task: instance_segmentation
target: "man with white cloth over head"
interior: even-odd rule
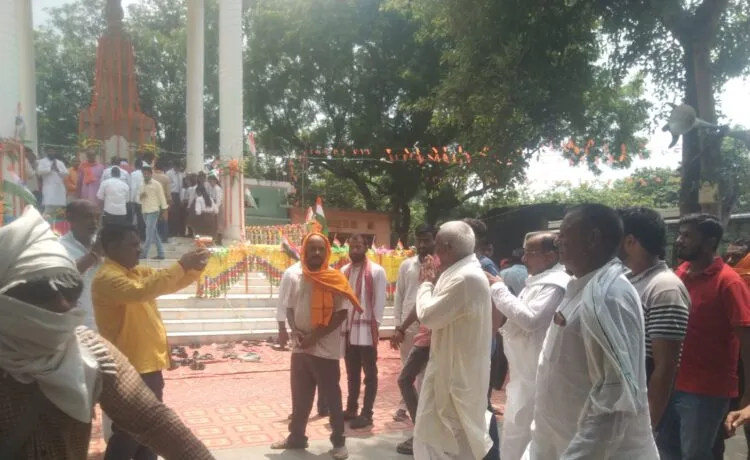
[[[507,395],[500,446],[500,459],[505,460],[520,460],[531,438],[531,424],[533,419],[538,361],[544,339],[556,310],[564,296],[570,277],[559,262],[555,233],[544,232],[530,235],[525,242],[523,260],[531,276],[525,280],[525,285],[517,298],[502,279],[486,273],[491,285],[493,303],[506,320],[502,328],[504,348],[510,367],[510,379],[506,388]]]
[[[647,397],[644,319],[639,295],[624,275],[626,269],[615,256],[623,236],[622,222],[615,210],[601,204],[584,204],[567,213],[560,228],[558,243],[561,261],[575,277],[568,285],[566,294],[555,314],[542,349],[537,376],[537,387],[532,439],[523,458],[533,460],[659,460],[651,427]]]
[[[442,272],[435,285],[436,275],[428,276],[418,289],[416,303],[417,315],[420,323],[432,330],[431,350],[419,398],[417,418],[414,433],[414,457],[418,460],[459,460],[482,459],[493,445],[488,433],[491,414],[487,409],[487,395],[490,365],[490,346],[492,338],[492,308],[487,280],[474,253],[475,237],[470,227],[465,222],[449,222],[441,226],[436,238],[435,254],[440,260]]]
[[[84,283],[78,269],[48,224],[34,208],[28,206],[21,218],[0,229],[0,247],[4,249],[0,262],[0,403],[0,459],[36,460],[41,458],[75,460],[85,460],[88,455],[95,404],[99,403],[115,422],[167,460],[212,460],[213,456],[172,411],[154,397],[126,358],[111,344],[94,332],[82,326],[86,313],[76,305]]]

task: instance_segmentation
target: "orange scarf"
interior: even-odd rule
[[[95,183],[98,180],[93,171],[93,167],[96,163],[92,164],[87,161],[81,162],[80,168],[83,172],[83,185],[87,185]]]
[[[77,191],[78,177],[78,171],[72,167],[68,169],[69,173],[65,180],[65,184],[68,192],[70,193],[74,193]]]
[[[746,254],[733,268],[742,278],[750,286],[750,254]]]
[[[357,297],[351,288],[347,277],[340,271],[330,267],[331,247],[327,237],[319,233],[310,233],[303,239],[301,255],[303,274],[313,285],[311,300],[311,318],[313,327],[327,326],[332,318],[334,310],[334,294],[342,295],[348,299],[356,310],[362,311]],[[311,236],[319,236],[326,242],[326,253],[320,270],[312,271],[307,268],[305,254],[308,242]]]

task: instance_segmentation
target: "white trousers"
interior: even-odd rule
[[[459,431],[455,433],[459,449],[459,453],[456,455],[440,451],[434,447],[423,442],[415,438],[413,444],[414,460],[473,460],[474,458],[471,448],[463,431]]]

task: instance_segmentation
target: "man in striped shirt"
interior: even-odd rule
[[[620,210],[620,214],[623,221],[624,237],[619,256],[630,270],[629,279],[640,295],[644,311],[646,347],[646,359],[648,386],[648,396],[652,427],[657,427],[668,404],[671,395],[673,383],[679,366],[682,342],[686,334],[690,304],[690,296],[682,281],[672,272],[664,261],[666,244],[666,228],[662,218],[657,212],[648,208],[639,207]]]

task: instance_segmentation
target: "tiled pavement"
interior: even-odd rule
[[[277,352],[265,343],[236,345],[235,352],[241,356],[248,350],[261,355],[261,362],[220,362],[207,365],[206,371],[194,371],[184,368],[166,373],[165,402],[177,412],[183,420],[209,448],[218,452],[257,446],[266,446],[287,436],[287,419],[291,406],[289,375],[290,352]],[[379,386],[375,407],[374,426],[364,430],[348,430],[347,436],[351,438],[371,438],[375,435],[398,433],[411,428],[411,422],[394,422],[391,417],[398,405],[400,397],[396,381],[400,367],[398,352],[390,350],[386,341],[381,341],[378,352]],[[307,428],[310,440],[327,440],[330,434],[326,419],[313,419]],[[101,459],[105,446],[98,421],[93,432],[89,460]],[[199,353],[210,353],[220,359],[226,351],[206,346]],[[498,407],[504,404],[504,392],[495,392],[494,402]],[[346,376],[342,361],[341,374],[342,390],[346,398]]]
[[[250,351],[260,355],[261,362],[246,362],[223,360],[224,351],[210,346],[199,350],[200,354],[212,353],[220,362],[210,363],[204,371],[194,371],[184,368],[166,373],[165,401],[216,455],[217,460],[262,459],[288,460],[326,458],[329,449],[327,419],[312,419],[307,430],[312,442],[308,452],[281,452],[268,450],[268,446],[273,442],[284,438],[287,434],[286,418],[290,412],[289,352],[276,351],[264,343],[237,344],[233,350],[241,356]],[[379,348],[379,392],[376,400],[374,426],[365,430],[347,430],[348,444],[352,460],[367,459],[393,459],[406,458],[395,453],[395,445],[406,436],[411,428],[410,422],[394,422],[391,417],[400,400],[396,380],[400,366],[398,353],[389,349],[387,342],[381,342]],[[746,460],[747,455],[744,440],[736,436],[727,443],[726,460]],[[93,432],[89,460],[101,460],[105,445],[97,418]],[[504,392],[494,392],[493,403],[501,408],[504,403]],[[346,396],[345,371],[342,364],[342,390]]]

